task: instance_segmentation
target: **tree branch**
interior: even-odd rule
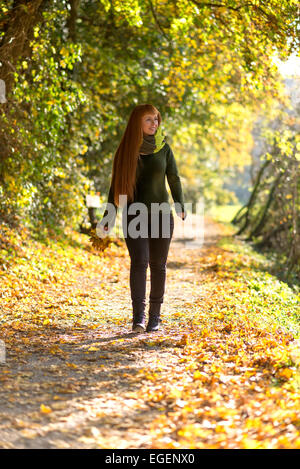
[[[156,24],[158,27],[163,36],[169,41],[171,40],[165,32],[159,21],[154,8],[153,4],[151,0],[148,0],[148,2],[150,6],[151,11]]]
[[[69,37],[71,41],[75,43],[77,38],[76,37],[76,22],[78,15],[78,11],[80,3],[80,0],[69,0],[70,8],[70,13],[67,22],[67,26],[69,33]]]
[[[235,11],[239,11],[242,8],[248,6],[255,6],[250,2],[243,4],[240,5],[236,7],[234,7],[221,3],[214,3],[202,2],[198,2],[195,0],[191,0],[193,4],[194,4],[199,8],[207,7],[218,8],[224,8]]]

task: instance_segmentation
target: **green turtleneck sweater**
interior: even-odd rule
[[[172,197],[175,203],[175,209],[177,213],[184,212],[184,203],[181,183],[174,155],[168,143],[166,143],[159,152],[146,155],[140,155],[137,168],[136,186],[134,202],[142,202],[147,206],[148,212],[151,212],[151,203],[161,203],[165,202],[169,203],[169,198],[165,183],[165,175],[171,191]],[[108,202],[114,205],[116,211],[118,207],[114,204],[113,197],[112,187],[110,187],[108,198]],[[114,224],[115,219],[108,217],[105,221],[111,220]],[[107,215],[107,210],[105,210],[103,217]],[[127,202],[127,208],[131,203]]]

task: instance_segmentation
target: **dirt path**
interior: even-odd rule
[[[121,253],[116,256],[113,266],[114,271],[107,282],[103,282],[103,272],[98,276],[87,267],[70,280],[69,285],[45,285],[45,296],[55,300],[48,307],[56,319],[53,323],[44,322],[44,326],[29,330],[21,325],[5,332],[9,343],[13,340],[13,346],[8,345],[6,365],[1,367],[0,420],[0,448],[152,448],[151,424],[164,410],[146,403],[140,396],[140,389],[147,388],[154,374],[159,372],[164,379],[168,379],[168,373],[177,373],[179,379],[184,372],[178,352],[188,321],[192,320],[191,304],[209,294],[209,286],[206,282],[206,273],[214,269],[209,259],[210,251],[221,234],[219,226],[206,218],[204,244],[192,247],[187,241],[189,232],[184,240],[180,231],[181,221],[176,218],[176,226],[169,253],[166,292],[162,313],[163,327],[158,333],[134,335],[130,332],[131,324],[130,293],[128,284],[129,268],[129,257]],[[32,303],[32,308],[47,308],[46,303],[42,305]],[[148,295],[150,286],[148,273],[147,290]],[[109,269],[109,264],[104,264],[102,269]],[[202,260],[201,271],[198,263]]]

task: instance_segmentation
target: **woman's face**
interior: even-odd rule
[[[149,135],[154,135],[158,127],[159,122],[157,114],[145,114],[142,118],[142,129],[144,134]]]

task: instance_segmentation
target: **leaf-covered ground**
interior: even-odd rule
[[[229,229],[206,218],[204,245],[192,247],[184,243],[176,231],[169,253],[166,291],[162,314],[162,329],[157,333],[132,334],[129,280],[129,257],[124,242],[119,246],[112,244],[102,253],[95,252],[86,236],[71,231],[67,239],[52,241],[47,245],[32,241],[26,232],[12,233],[2,227],[0,233],[0,250],[3,264],[0,270],[0,337],[6,344],[6,362],[0,366],[0,448],[300,448],[299,339],[299,296],[272,274],[265,258],[256,254],[244,244],[231,238]],[[150,287],[148,271],[147,294]]]

